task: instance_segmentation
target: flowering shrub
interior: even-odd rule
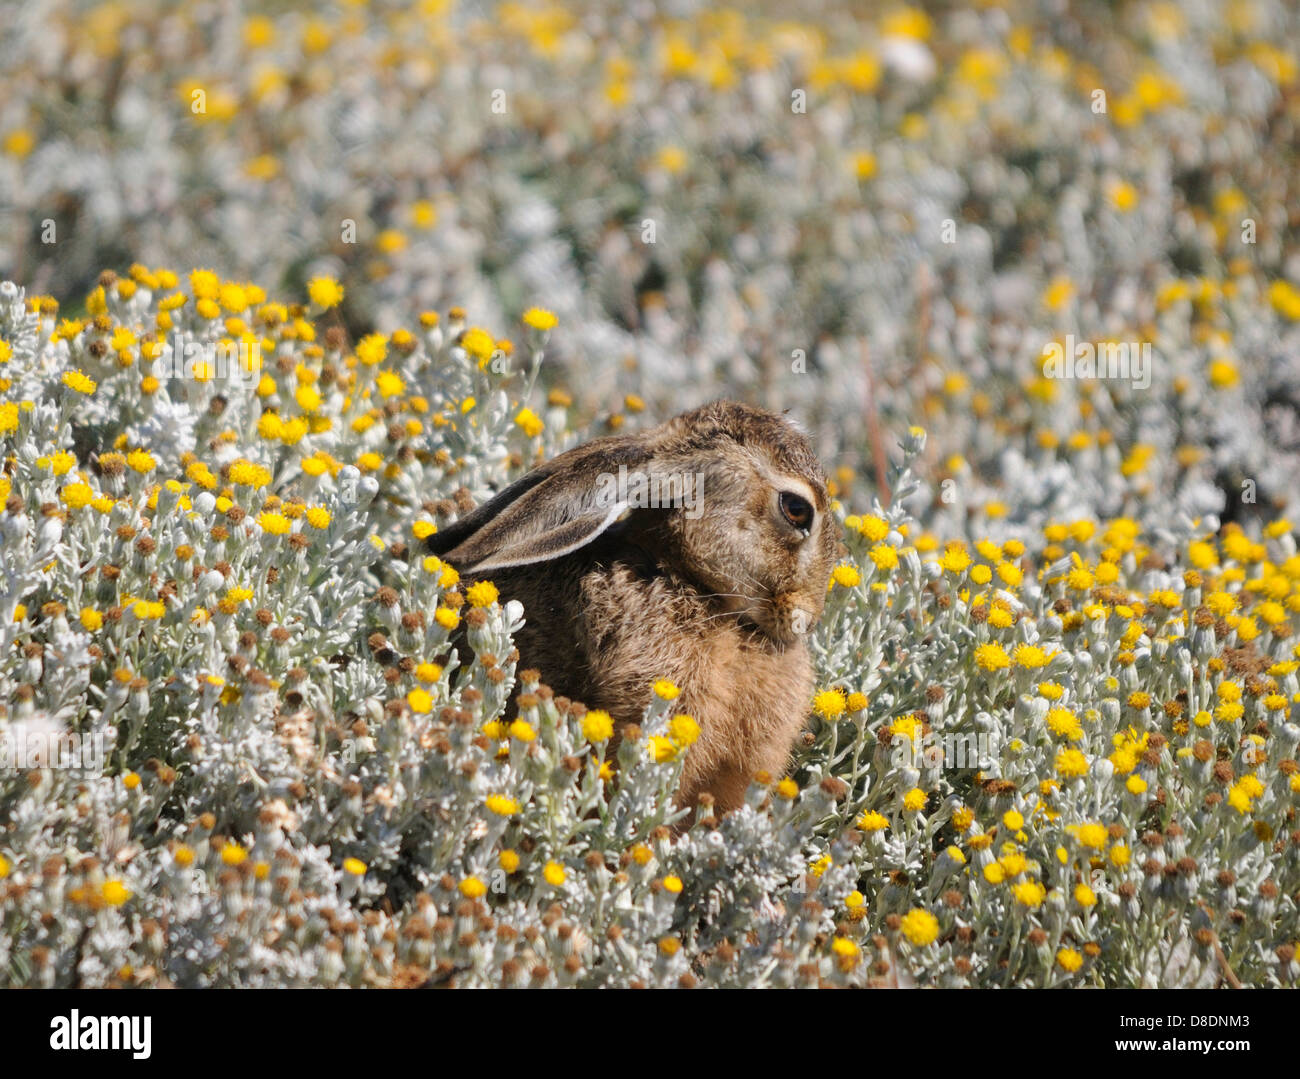
[[[66,2],[16,6],[0,48],[0,457],[0,985],[1294,985],[1300,885],[1297,476],[1300,471],[1300,260],[1293,217],[1300,13],[1281,0],[977,5],[974,11],[828,3],[798,23],[769,5],[644,17],[622,5],[282,3],[251,17],[238,6]],[[422,551],[422,539],[505,483],[582,439],[721,396],[745,397],[801,419],[827,462],[847,550],[812,642],[820,683],[788,776],[758,776],[741,812],[676,814],[667,797],[699,730],[662,682],[642,723],[616,742],[609,716],[558,697],[519,663],[511,638],[529,612]]]
[[[604,0],[582,5],[407,3],[280,4],[267,16],[226,5],[33,4],[0,41],[0,274],[65,298],[85,294],[104,265],[209,265],[290,295],[319,273],[349,282],[344,314],[355,333],[393,330],[418,309],[462,303],[485,325],[502,326],[539,295],[569,329],[548,358],[586,416],[619,414],[628,390],[662,417],[728,392],[804,417],[847,490],[873,467],[862,415],[869,400],[889,430],[924,421],[932,429],[926,483],[954,482],[942,527],[964,534],[969,514],[1117,515],[1134,489],[1151,488],[1197,517],[1255,484],[1259,504],[1289,495],[1300,460],[1294,388],[1300,381],[1300,305],[1292,206],[1300,12],[1283,0],[1232,0],[1188,10],[1171,2],[1075,3],[1067,14],[1031,1],[940,12],[834,3],[794,20],[777,5],[646,19]],[[1040,378],[1043,347],[1071,336],[1081,342],[1150,344],[1150,387]]]
[[[940,543],[905,511],[926,436],[913,427],[890,477],[896,501],[842,516],[847,548],[813,644],[823,682],[793,775],[756,777],[744,808],[718,821],[705,805],[683,821],[668,796],[699,728],[672,707],[678,688],[661,682],[643,722],[612,749],[610,717],[554,695],[518,662],[510,640],[525,612],[419,548],[439,522],[572,438],[564,408],[526,403],[553,317],[531,309],[519,349],[454,312],[421,314],[416,328],[350,341],[325,313],[198,270],[187,276],[135,266],[127,277],[104,273],[82,319],[59,319],[52,303],[0,284],[0,341],[4,341],[2,684],[4,745],[24,758],[0,773],[0,977],[6,985],[452,985],[1291,984],[1300,874],[1296,613],[1300,608],[1300,554],[1285,520],[1254,534],[1204,520],[1147,531],[1132,519],[1054,521],[1021,537]],[[310,285],[316,308],[339,299],[332,280]],[[474,658],[463,664],[448,641],[462,629]],[[518,718],[503,715],[517,684]]]

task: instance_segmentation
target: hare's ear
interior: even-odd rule
[[[566,555],[598,538],[626,512],[627,502],[619,499],[612,475],[576,461],[566,467],[554,468],[560,459],[521,478],[461,520],[427,538],[426,547],[461,569],[484,572],[549,561]]]

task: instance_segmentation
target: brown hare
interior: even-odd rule
[[[707,791],[721,813],[740,807],[750,779],[761,769],[780,776],[809,707],[814,673],[802,638],[820,617],[839,544],[822,469],[806,438],[789,422],[772,412],[730,401],[716,401],[642,433],[603,437],[577,447],[538,467],[426,542],[466,576],[494,581],[503,596],[521,601],[527,622],[516,637],[521,667],[535,667],[556,692],[609,712],[617,726],[640,720],[656,679],[667,678],[682,690],[675,706],[696,718],[702,733],[686,755],[675,801],[688,807]]]

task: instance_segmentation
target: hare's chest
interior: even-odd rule
[[[813,674],[809,660],[802,648],[778,652],[755,646],[741,634],[720,636],[707,643],[702,642],[701,654],[705,661],[697,675],[694,696],[702,698],[702,711],[715,714],[741,741],[752,747],[777,745],[783,755],[804,722],[812,692]],[[706,670],[711,673],[704,680],[697,679]]]

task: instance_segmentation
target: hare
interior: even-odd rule
[[[690,807],[707,791],[721,814],[739,807],[755,773],[782,774],[809,707],[815,677],[803,637],[819,619],[840,545],[821,466],[805,437],[789,421],[769,411],[730,401],[716,401],[641,433],[603,437],[569,450],[530,472],[457,522],[429,537],[427,545],[463,573],[494,582],[503,596],[521,601],[527,622],[516,638],[521,666],[537,668],[554,691],[608,712],[618,728],[641,718],[656,679],[666,678],[680,688],[677,709],[694,717],[702,733],[686,753],[675,802]]]

